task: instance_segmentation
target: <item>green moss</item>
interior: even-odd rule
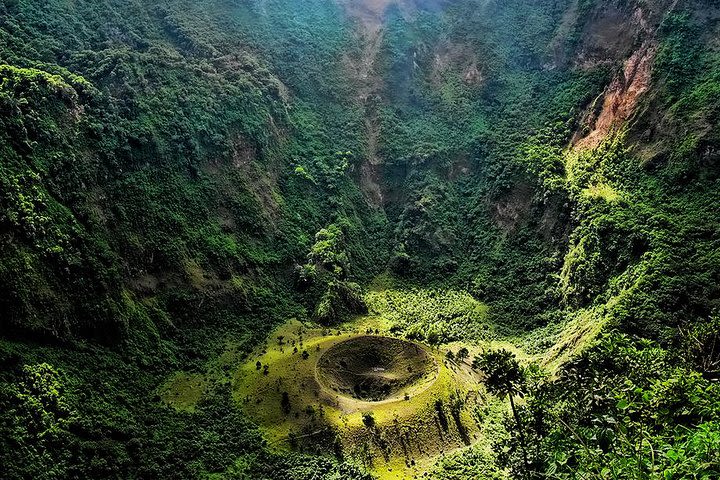
[[[182,411],[192,412],[196,410],[196,406],[205,392],[207,384],[206,380],[202,375],[178,373],[170,379],[158,389],[160,397],[163,402],[177,410]]]

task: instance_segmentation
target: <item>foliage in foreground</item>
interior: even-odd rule
[[[511,439],[504,443],[504,462],[519,477],[542,478],[577,478],[578,471],[596,478],[620,478],[711,479],[720,475],[720,391],[720,386],[687,367],[682,361],[651,342],[631,338],[621,334],[607,334],[594,346],[564,368],[558,380],[533,385],[520,412],[522,430],[513,424]],[[521,461],[524,442],[529,456],[529,468]]]

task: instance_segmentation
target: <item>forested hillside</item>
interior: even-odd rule
[[[162,0],[10,0],[0,3],[0,473],[0,478],[204,478],[283,479],[342,478],[714,478],[720,475],[720,54],[720,9],[710,0]],[[325,351],[363,363],[373,354],[386,363],[362,365],[369,373],[408,367],[402,384],[349,384],[312,366],[327,365]],[[359,358],[341,349],[343,335],[361,335]],[[386,337],[410,342],[388,350],[372,343]],[[410,343],[427,350],[419,360],[408,357]],[[282,382],[287,377],[303,382],[297,391]],[[401,362],[382,356],[396,348]]]

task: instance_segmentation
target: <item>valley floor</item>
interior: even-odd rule
[[[501,337],[487,321],[487,307],[463,292],[396,288],[381,276],[366,295],[371,313],[332,328],[291,318],[271,332],[263,343],[237,361],[220,368],[224,375],[175,373],[160,389],[163,401],[177,409],[191,410],[211,381],[229,383],[234,401],[260,428],[272,449],[280,452],[286,449],[335,456],[362,466],[380,478],[414,478],[452,463],[453,459],[465,455],[481,455],[488,459],[488,468],[493,468],[492,443],[505,433],[503,422],[509,405],[486,392],[481,374],[472,367],[472,360],[485,351],[501,348],[511,351],[524,362],[536,361],[551,367],[558,362],[557,353],[567,349],[556,345],[540,354],[530,355],[523,350],[529,340]],[[363,392],[326,377],[330,354],[340,348],[351,349],[353,342],[359,343],[350,365],[333,357],[333,367],[359,375],[378,376],[396,387],[392,392],[372,398],[362,397]],[[398,358],[396,363],[375,363],[392,348],[392,342],[403,343],[427,360]],[[233,358],[232,343],[216,363],[223,364],[222,357]],[[425,372],[413,371],[425,367]]]

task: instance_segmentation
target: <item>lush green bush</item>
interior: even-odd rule
[[[487,306],[479,302],[465,292],[445,290],[411,289],[402,290],[389,289],[377,292],[371,291],[367,295],[371,313],[381,316],[389,322],[391,330],[403,333],[406,337],[435,344],[457,341],[477,342],[492,339],[495,335],[492,324],[488,321]]]
[[[524,430],[513,429],[513,438],[509,440],[505,462],[520,475],[527,471],[521,460],[521,433],[530,441],[527,450],[530,454],[532,475],[574,479],[579,470],[600,478],[712,478],[720,473],[720,457],[717,446],[718,426],[714,420],[720,411],[718,386],[684,366],[673,362],[666,351],[647,341],[634,341],[626,336],[612,334],[604,337],[596,345],[566,367],[557,381],[544,384],[532,391],[526,405],[521,408]]]

